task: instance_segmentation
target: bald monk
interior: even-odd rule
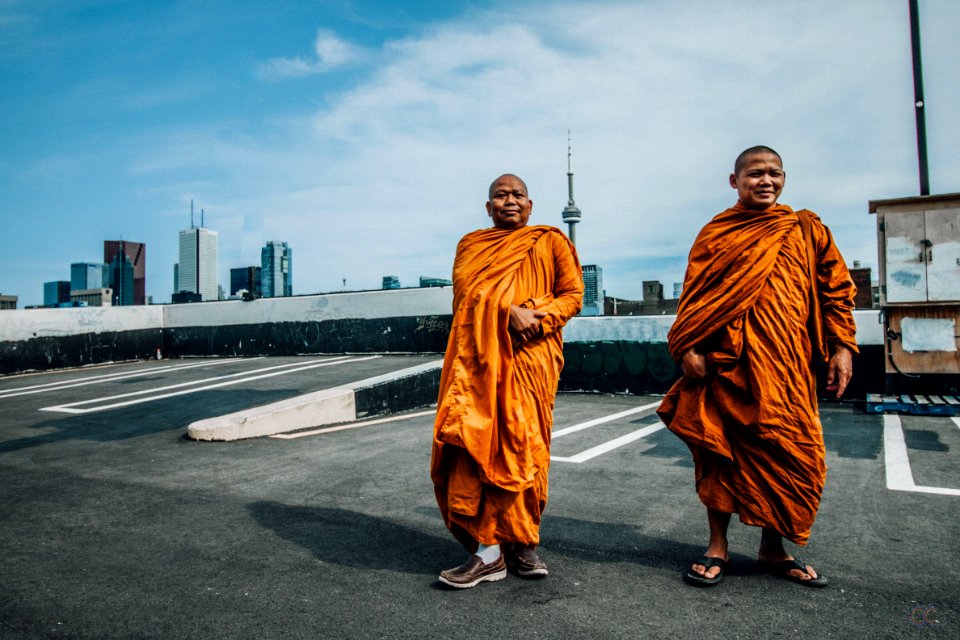
[[[711,540],[703,557],[695,561],[683,577],[698,587],[718,584],[729,559],[726,531],[733,513],[745,524],[762,527],[758,558],[762,570],[809,587],[826,586],[826,579],[811,566],[786,553],[783,538],[803,546],[808,540],[825,481],[825,449],[816,396],[815,361],[827,362],[827,391],[839,399],[852,376],[852,356],[857,350],[852,312],[856,288],[828,230],[816,215],[777,203],[786,179],[781,158],[773,149],[761,146],[747,149],[737,159],[729,181],[738,194],[738,203],[715,217],[700,232],[691,250],[676,321],[668,334],[668,345],[684,375],[668,392],[657,413],[690,448],[696,468],[696,490],[706,508]]]
[[[442,371],[432,453],[431,474],[440,511],[447,527],[471,555],[463,565],[440,572],[439,581],[454,588],[467,588],[506,577],[508,564],[521,577],[545,577],[549,569],[536,552],[541,518],[547,499],[549,456],[554,398],[563,361],[561,327],[581,309],[583,294],[582,272],[573,246],[560,230],[549,226],[527,226],[533,205],[523,180],[510,174],[497,178],[490,187],[486,208],[494,226],[467,234],[458,244],[453,270],[453,320]]]

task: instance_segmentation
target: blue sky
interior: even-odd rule
[[[735,154],[753,144],[770,144],[784,156],[788,178],[782,202],[815,210],[829,223],[847,260],[876,266],[876,231],[867,200],[918,195],[907,0],[741,2],[396,2],[34,1],[0,0],[0,215],[6,240],[0,260],[0,293],[19,295],[21,306],[42,303],[42,282],[69,278],[70,262],[101,260],[103,239],[147,242],[147,292],[158,302],[170,301],[179,230],[189,226],[190,200],[205,211],[206,226],[219,232],[220,282],[229,287],[229,268],[259,263],[259,248],[268,240],[286,240],[294,249],[294,294],[356,289],[379,288],[382,275],[397,275],[405,286],[416,285],[419,275],[448,276],[456,242],[464,233],[489,224],[483,206],[487,184],[499,173],[515,172],[527,179],[535,205],[531,222],[559,225],[566,200],[566,135],[572,129],[576,200],[584,215],[576,234],[582,262],[602,265],[607,294],[639,299],[642,280],[660,279],[669,293],[682,274],[689,245],[704,222],[736,200],[726,181]],[[960,3],[950,0],[920,0],[931,186],[933,193],[960,192],[960,82]]]

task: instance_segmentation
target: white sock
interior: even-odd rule
[[[500,548],[499,544],[489,545],[491,546],[480,544],[478,549],[475,554],[480,557],[484,564],[489,564],[494,562],[500,557]]]

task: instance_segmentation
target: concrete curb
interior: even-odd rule
[[[434,361],[359,381],[234,413],[193,422],[187,427],[187,435],[190,439],[205,441],[227,441],[266,436],[337,423],[348,422],[374,415],[406,410],[435,403],[437,398],[442,360]]]

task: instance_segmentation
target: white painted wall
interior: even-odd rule
[[[276,322],[294,322],[432,315],[448,315],[452,313],[452,288],[438,287],[261,299],[249,302],[230,301],[167,305],[13,310],[0,312],[0,342],[15,342],[32,338],[147,329],[237,325]],[[664,343],[675,316],[623,316],[577,317],[571,320],[564,330],[564,339],[569,342],[626,341]],[[877,310],[855,311],[858,344],[883,345],[883,332]]]
[[[247,302],[236,300],[208,303],[196,303],[165,306],[164,321],[166,328],[252,324],[275,322],[294,322],[417,316],[424,315],[450,315],[452,311],[452,287],[430,287],[428,288],[389,290],[309,296],[263,298]]]
[[[47,309],[28,309],[0,311],[0,342],[16,342],[41,337],[57,337],[81,334],[155,329],[163,327],[163,306],[126,306],[124,307],[78,307]]]

